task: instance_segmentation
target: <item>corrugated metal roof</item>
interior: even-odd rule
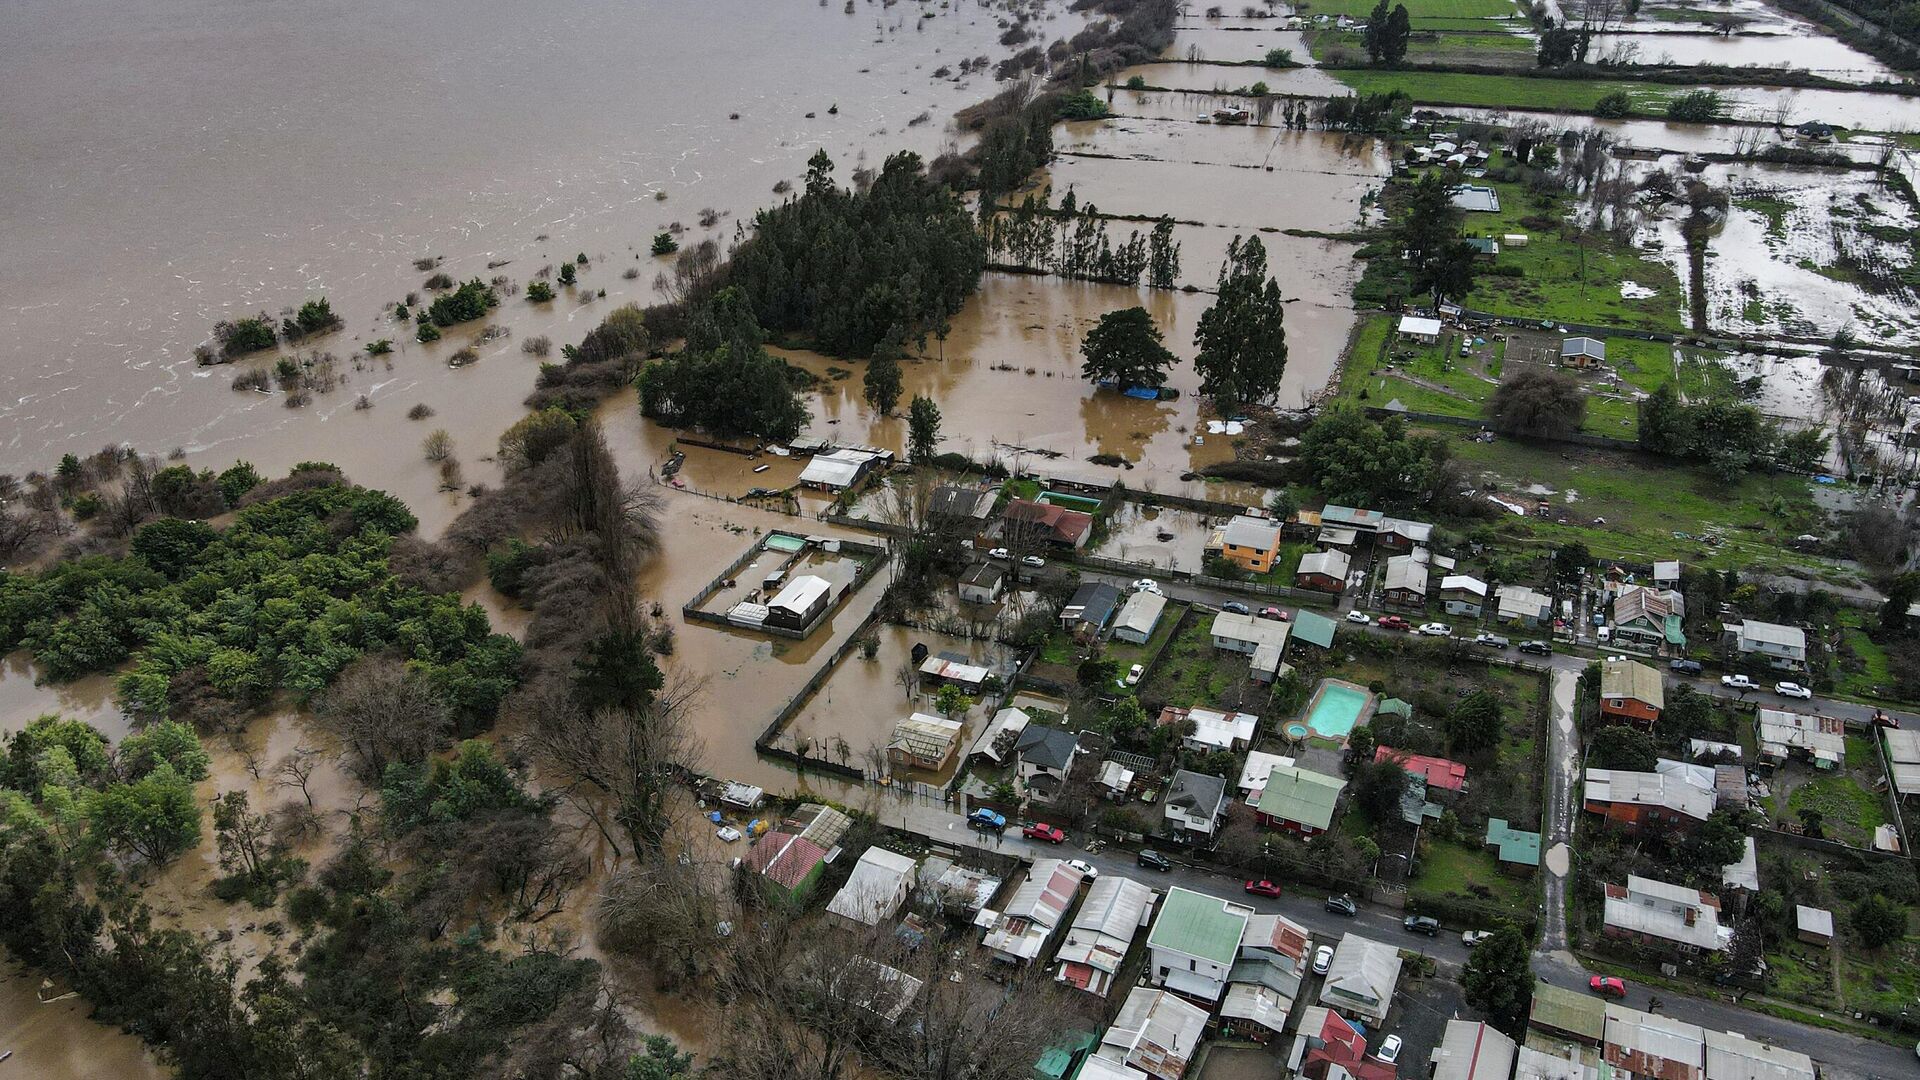
[[[1294,766],[1277,766],[1270,771],[1257,806],[1258,810],[1267,816],[1324,830],[1330,826],[1339,795],[1345,785],[1344,781]]]
[[[1252,911],[1246,906],[1179,887],[1169,889],[1149,936],[1149,945],[1212,961],[1224,968],[1231,965],[1237,954]]]

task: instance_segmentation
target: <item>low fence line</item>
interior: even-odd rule
[[[1377,406],[1366,406],[1366,413],[1375,420],[1392,417],[1475,430],[1491,430],[1485,419],[1409,410],[1392,410]],[[1503,436],[1533,441],[1563,443],[1602,449],[1629,451],[1640,449],[1638,442],[1602,436],[1573,433],[1560,435],[1544,435],[1520,437]]]

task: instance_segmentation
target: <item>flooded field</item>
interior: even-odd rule
[[[1715,166],[1703,174],[1711,182],[1729,188],[1733,202],[1724,227],[1710,240],[1706,271],[1710,323],[1715,327],[1746,334],[1827,338],[1844,327],[1862,342],[1904,343],[1917,325],[1911,289],[1898,280],[1913,258],[1904,233],[1915,225],[1915,215],[1896,194],[1877,185],[1871,175],[1759,165]],[[1673,222],[1662,222],[1661,232],[1670,259],[1684,250]]]
[[[1290,50],[1295,63],[1306,63],[1311,60],[1301,31],[1283,29],[1284,20],[1237,18],[1184,23],[1176,28],[1176,40],[1171,54],[1182,59],[1222,62],[1242,62],[1263,60],[1269,51],[1277,48]]]
[[[1128,69],[1113,78],[1115,83],[1123,83],[1135,76],[1141,77],[1150,87],[1199,92],[1227,92],[1249,87],[1256,82],[1265,82],[1272,93],[1326,96],[1348,94],[1346,87],[1330,75],[1312,66],[1280,70],[1177,61],[1143,64]],[[1128,91],[1124,93],[1152,93]]]
[[[690,238],[726,235],[823,146],[847,173],[898,147],[937,154],[952,110],[992,93],[991,81],[932,79],[939,65],[1002,52],[993,14],[977,8],[834,9],[761,0],[716,9],[654,1],[562,0],[530,21],[523,5],[481,0],[450,21],[431,8],[350,2],[345,7],[241,8],[200,0],[166,9],[113,0],[79,9],[49,0],[25,0],[0,11],[0,36],[14,44],[0,78],[10,138],[0,178],[11,195],[0,212],[11,255],[0,276],[0,472],[47,468],[61,452],[89,453],[111,439],[159,452],[184,446],[192,464],[221,467],[243,456],[271,473],[320,457],[399,494],[434,528],[458,509],[413,448],[436,425],[454,433],[471,482],[487,478],[477,460],[517,415],[535,369],[518,344],[534,334],[575,342],[614,302],[649,294],[657,262],[642,255],[653,232],[681,222]],[[232,368],[196,369],[190,353],[218,319],[281,309],[324,291],[348,328],[312,343],[347,359],[376,337],[397,339],[391,367],[351,374],[346,388],[291,411],[282,397],[231,393]],[[462,328],[431,347],[407,343],[379,313],[423,282],[412,261],[438,255],[455,278],[506,274],[520,286],[541,267],[582,252],[592,260],[581,282],[607,299],[534,305],[510,298],[492,318],[514,337],[480,347],[480,362],[454,372],[444,360],[478,329]],[[422,400],[439,412],[430,424],[409,423],[400,414]],[[590,72],[625,72],[644,56],[648,77],[597,79]],[[1081,20],[1062,12],[1047,32],[1070,36]]]
[[[1613,58],[1622,63],[1782,67],[1809,71],[1832,78],[1862,83],[1899,78],[1891,68],[1867,54],[1796,19],[1785,33],[1722,35],[1705,32],[1649,32],[1642,22],[1633,24],[1634,33],[1594,35],[1590,55],[1602,59]]]
[[[138,1038],[92,1020],[90,1004],[56,986],[43,991],[51,1000],[42,1002],[42,978],[0,952],[0,1052],[11,1051],[12,1057],[0,1067],[8,1075],[43,1080],[88,1080],[107,1076],[119,1080],[157,1080],[171,1075]]]
[[[56,714],[87,722],[116,740],[127,732],[128,725],[113,701],[113,680],[107,676],[92,676],[60,685],[37,685],[38,672],[24,652],[16,652],[0,660],[0,736],[16,732],[41,715]]]
[[[1205,545],[1212,531],[1207,517],[1194,511],[1164,507],[1153,507],[1122,501],[1109,516],[1107,537],[1096,551],[1099,556],[1198,574],[1203,569]]]
[[[803,575],[817,576],[829,582],[835,595],[855,581],[862,560],[809,547],[797,557],[790,553],[763,549],[757,552],[752,562],[737,572],[733,588],[722,587],[702,605],[701,610],[723,615],[737,604],[743,602],[763,602],[779,592],[778,583],[769,590],[763,586],[770,574],[784,571],[785,581]],[[691,596],[680,599],[683,604]],[[688,583],[690,589],[696,583]]]

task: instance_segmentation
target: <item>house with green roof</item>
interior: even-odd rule
[[[1068,1032],[1063,1040],[1045,1051],[1033,1065],[1030,1074],[1032,1080],[1065,1080],[1074,1075],[1078,1067],[1098,1040],[1093,1032],[1082,1030]]]
[[[1253,910],[1246,905],[1175,886],[1169,889],[1148,937],[1150,982],[1186,996],[1208,1002],[1220,1001]]]
[[[1343,780],[1291,765],[1276,766],[1269,772],[1266,783],[1255,805],[1258,820],[1264,825],[1307,838],[1325,832],[1331,827],[1339,798],[1345,786]]]
[[[1513,829],[1504,818],[1490,818],[1485,843],[1497,849],[1497,857],[1503,869],[1529,874],[1538,867],[1540,860],[1541,833]]]
[[[1292,639],[1312,644],[1324,649],[1332,647],[1336,626],[1334,621],[1311,611],[1301,610],[1296,612],[1293,624]]]
[[[1532,998],[1530,1016],[1530,1028],[1597,1048],[1602,1044],[1606,1023],[1606,1006],[1603,1000],[1577,991],[1558,987],[1543,981],[1536,981]]]

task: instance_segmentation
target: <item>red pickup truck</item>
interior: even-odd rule
[[[1378,620],[1377,624],[1380,628],[1399,630],[1411,630],[1411,624],[1405,619],[1396,615],[1387,615]]]

